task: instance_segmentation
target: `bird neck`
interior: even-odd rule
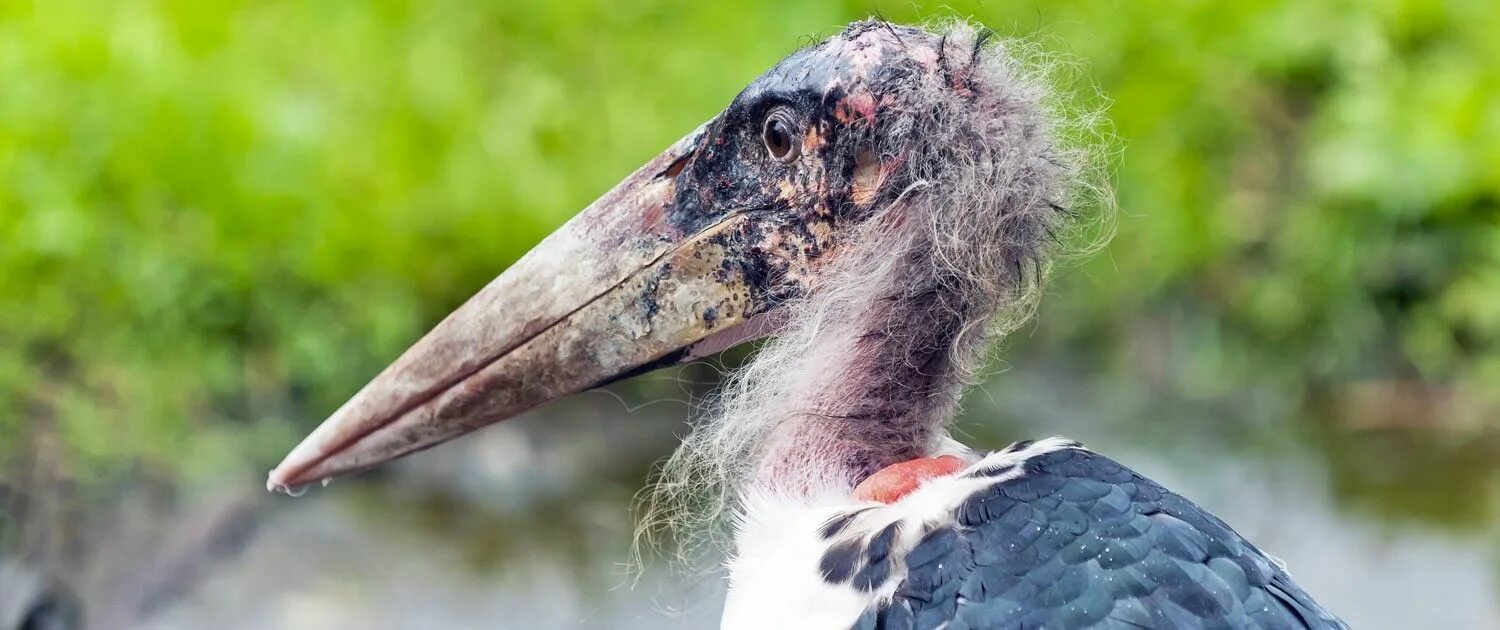
[[[751,486],[779,493],[803,494],[825,490],[846,491],[873,472],[892,464],[934,454],[942,442],[969,369],[982,348],[985,325],[992,313],[959,288],[965,284],[941,276],[929,259],[931,251],[909,237],[898,248],[870,258],[889,263],[853,263],[834,277],[841,284],[809,297],[804,319],[778,341],[777,352],[791,355],[770,357],[776,368],[787,375],[776,428],[766,436]]]

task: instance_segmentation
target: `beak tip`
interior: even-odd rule
[[[286,494],[290,496],[300,496],[310,486],[320,480],[343,473],[337,462],[345,449],[330,446],[334,439],[332,428],[338,425],[331,417],[305,438],[282,459],[268,474],[266,487],[269,492]]]
[[[368,452],[369,444],[356,443],[351,445],[333,446],[333,439],[327,436],[338,433],[330,430],[330,423],[337,424],[331,418],[300,443],[274,468],[268,474],[266,484],[267,491],[296,497],[304,494],[307,488],[317,485],[327,486],[333,477],[351,474],[369,468],[368,461],[383,461],[391,457],[371,456]]]
[[[266,487],[268,492],[283,494],[292,497],[299,497],[306,493],[307,489],[313,486],[314,482],[290,478],[283,474],[278,474],[280,467],[269,473]],[[329,483],[331,478],[325,476],[320,482],[325,488]]]
[[[309,458],[306,453],[306,449],[300,446],[287,456],[284,460],[268,473],[266,487],[269,492],[285,494],[291,496],[300,496],[313,483],[309,480],[316,472],[321,462],[316,458]]]
[[[295,483],[284,473],[284,465],[276,468],[269,472],[266,484],[266,488],[268,492],[285,494],[291,496],[300,496],[307,485]]]

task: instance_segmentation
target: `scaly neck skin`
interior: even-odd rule
[[[846,300],[853,304],[837,304],[811,334],[805,351],[785,369],[802,376],[785,389],[788,399],[779,407],[785,415],[768,439],[752,481],[753,486],[783,494],[805,494],[825,489],[850,489],[860,480],[890,464],[930,455],[942,436],[962,385],[962,369],[982,341],[983,334],[963,334],[966,326],[974,325],[976,308],[955,287],[934,277],[925,252],[915,247],[866,286],[811,300]]]

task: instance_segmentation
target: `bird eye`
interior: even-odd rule
[[[763,128],[763,141],[767,150],[772,157],[783,162],[790,162],[796,159],[800,152],[800,142],[794,131],[796,127],[789,114],[779,109],[766,118]]]

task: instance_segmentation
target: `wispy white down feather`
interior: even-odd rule
[[[960,94],[941,74],[928,74],[894,87],[903,102],[924,104],[882,121],[870,140],[881,158],[900,165],[886,180],[877,210],[840,239],[838,253],[805,296],[785,306],[785,327],[706,404],[692,433],[664,465],[643,505],[642,542],[657,533],[671,532],[684,559],[727,543],[725,526],[745,492],[798,494],[837,488],[847,493],[861,478],[886,465],[952,448],[946,430],[960,395],[980,366],[987,344],[1029,318],[1060,243],[1079,240],[1069,232],[1088,225],[1075,220],[1075,209],[1109,201],[1086,149],[1099,144],[1093,117],[1069,114],[1052,92],[1051,65],[1022,63],[1021,43],[995,40],[965,22],[937,26],[949,75],[965,72],[970,89]]]

